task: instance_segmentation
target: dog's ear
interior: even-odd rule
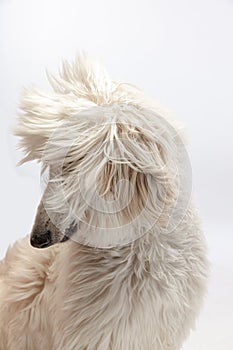
[[[177,195],[177,164],[174,158],[175,154],[175,145],[171,134],[164,126],[163,129],[155,128],[152,124],[150,129],[141,127],[137,127],[127,124],[118,124],[118,134],[115,141],[112,141],[112,147],[108,154],[109,159],[102,174],[102,188],[100,192],[107,194],[110,191],[115,194],[117,198],[125,198],[125,208],[128,218],[134,218],[142,213],[147,218],[157,220],[160,216],[161,222],[159,223],[166,225],[166,220],[163,214],[166,210],[173,202]]]

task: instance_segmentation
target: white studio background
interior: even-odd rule
[[[186,126],[190,143],[188,147],[193,169],[193,195],[199,206],[209,247],[209,255],[213,266],[209,289],[204,308],[195,331],[184,346],[184,350],[233,350],[232,318],[233,314],[233,269],[232,238],[233,157],[233,0],[143,0],[94,1],[65,0],[0,0],[0,111],[1,173],[0,190],[1,220],[0,257],[3,257],[9,244],[30,232],[37,205],[40,199],[39,166],[35,164],[25,165],[19,169],[15,167],[20,155],[15,150],[16,139],[10,135],[10,127],[14,124],[17,105],[21,88],[33,83],[45,89],[49,88],[45,74],[45,66],[51,71],[56,72],[62,58],[73,59],[78,51],[83,49],[89,52],[93,57],[102,61],[113,78],[130,81],[138,85],[172,111]]]

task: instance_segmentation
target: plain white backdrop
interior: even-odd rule
[[[0,189],[1,219],[0,258],[3,257],[9,244],[30,232],[40,196],[39,166],[35,164],[25,165],[21,168],[15,168],[20,155],[15,150],[16,139],[10,135],[10,128],[14,124],[21,87],[34,84],[49,90],[44,68],[56,72],[62,58],[73,59],[78,51],[83,49],[89,52],[93,57],[102,61],[113,78],[130,81],[138,85],[163,105],[173,111],[177,118],[186,125],[189,142],[188,151],[191,159],[193,172],[193,195],[200,209],[209,248],[209,256],[212,263],[212,272],[206,301],[196,329],[184,346],[184,350],[233,350],[232,318],[233,314],[233,236],[232,204],[233,194],[233,24],[233,0],[143,0],[93,1],[65,0],[0,0],[0,142],[1,158]]]

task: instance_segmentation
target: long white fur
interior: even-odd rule
[[[48,75],[54,91],[48,94],[36,89],[26,90],[22,97],[21,112],[16,130],[26,155],[23,161],[38,160],[55,174],[50,180],[48,185],[57,190],[51,190],[46,203],[49,213],[65,213],[65,220],[60,224],[63,229],[75,216],[80,222],[76,238],[81,244],[73,240],[42,250],[32,248],[27,237],[10,247],[0,267],[0,350],[43,350],[178,350],[194,325],[201,306],[206,288],[209,265],[207,257],[205,240],[201,230],[197,212],[182,192],[182,186],[179,182],[180,163],[177,168],[180,148],[178,129],[167,121],[166,113],[151,103],[140,90],[130,84],[111,80],[103,68],[84,54],[78,56],[73,64],[65,62],[59,76]],[[103,247],[97,248],[97,241]]]

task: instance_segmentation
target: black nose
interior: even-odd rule
[[[38,233],[34,234],[34,232],[31,237],[30,242],[33,247],[40,248],[44,248],[49,246],[52,245],[52,238],[51,231],[49,230],[44,233]]]

